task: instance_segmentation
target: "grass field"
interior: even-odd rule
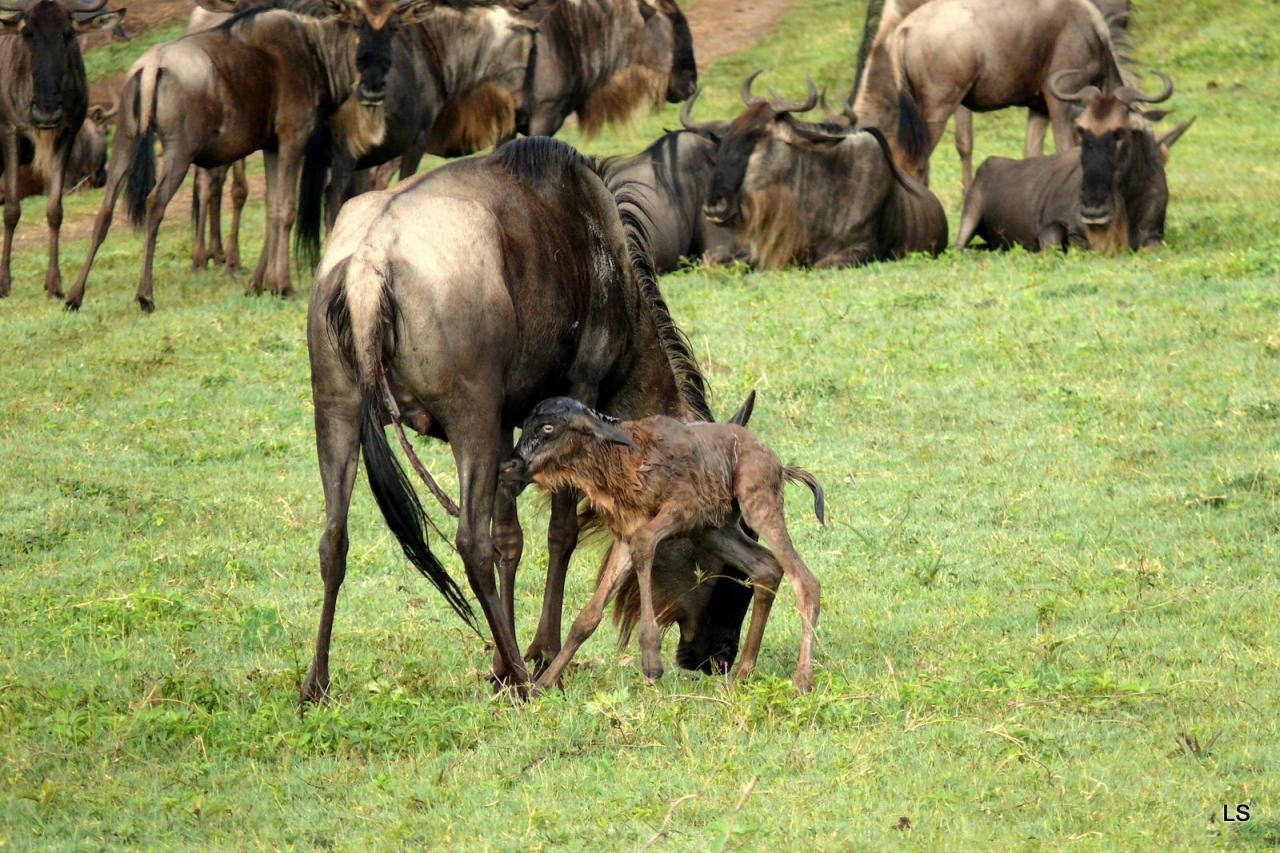
[[[1272,1],[1137,4],[1138,54],[1175,76],[1177,115],[1200,119],[1173,152],[1168,246],[1133,258],[968,254],[827,272],[692,271],[665,278],[664,289],[706,367],[721,414],[753,387],[762,392],[753,426],[790,461],[813,469],[827,486],[829,526],[818,528],[800,491],[792,493],[792,533],[825,587],[815,693],[799,697],[787,683],[800,636],[789,589],[775,608],[757,678],[740,686],[672,670],[652,689],[604,629],[584,648],[563,692],[521,706],[492,696],[482,676],[490,656],[404,561],[362,483],[353,506],[351,566],[338,614],[333,663],[336,703],[299,717],[295,690],[309,660],[321,593],[315,548],[322,524],[303,327],[306,302],[243,297],[244,279],[190,272],[186,230],[166,229],[158,258],[155,315],[141,316],[132,301],[141,243],[121,227],[100,256],[84,311],[70,315],[42,296],[43,249],[16,258],[14,295],[0,304],[4,367],[0,391],[0,615],[0,847],[366,847],[783,849],[998,848],[1170,849],[1280,846],[1280,155],[1275,148],[1280,48]],[[799,0],[776,35],[710,70],[701,116],[731,113],[743,73],[763,64],[774,86],[798,93],[805,71],[832,85],[848,76],[862,9],[830,0]],[[521,638],[531,637],[542,583],[544,515],[526,498],[528,537],[518,602]],[[980,153],[1019,151],[1022,115],[978,118]],[[601,152],[635,151],[676,119],[673,108],[591,145]],[[934,158],[935,182],[956,225],[959,171],[948,140]],[[585,602],[599,551],[579,555],[570,578],[569,608]],[[456,493],[446,448],[435,445],[423,455]],[[1221,823],[1223,804],[1250,803],[1248,823]],[[85,246],[69,245],[63,274],[71,281]],[[262,221],[255,205],[246,225],[253,258]],[[461,561],[437,543],[459,578]]]

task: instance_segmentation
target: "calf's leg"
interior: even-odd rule
[[[601,621],[605,609],[620,582],[631,569],[630,549],[624,541],[616,540],[612,546],[592,598],[572,624],[568,638],[563,647],[537,679],[536,686],[540,689],[546,689],[557,683],[566,667],[582,644],[589,638]]]

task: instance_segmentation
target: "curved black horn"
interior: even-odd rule
[[[825,90],[819,95],[819,103],[826,117],[827,123],[835,125],[849,125],[848,114],[850,110],[848,103],[846,103],[845,112],[838,112],[832,109],[826,99]]]
[[[1096,86],[1088,85],[1071,94],[1062,92],[1057,85],[1064,75],[1080,73],[1077,69],[1064,69],[1054,73],[1048,78],[1046,85],[1050,93],[1060,101],[1080,103],[1089,99],[1098,94],[1099,90]]]
[[[806,80],[808,88],[808,94],[805,101],[795,101],[779,98],[771,88],[770,93],[773,97],[770,102],[771,107],[778,113],[803,113],[813,109],[818,104],[819,96],[817,87],[811,76],[806,75]]]
[[[711,132],[713,128],[714,122],[700,123],[694,121],[692,117],[692,109],[693,105],[701,93],[701,87],[695,87],[691,96],[687,99],[682,107],[680,114],[680,120],[683,127],[687,130],[697,133],[704,133]]]
[[[1115,96],[1126,104],[1143,103],[1153,104],[1163,102],[1169,99],[1173,93],[1174,87],[1172,80],[1168,75],[1160,71],[1152,71],[1161,80],[1165,88],[1159,95],[1153,96],[1145,93],[1135,86],[1124,86],[1115,92]]]
[[[751,88],[755,80],[763,73],[764,69],[758,69],[746,78],[742,86],[740,94],[744,105],[749,106],[764,102],[764,99],[752,95]]]

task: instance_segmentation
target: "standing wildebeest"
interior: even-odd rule
[[[43,182],[49,238],[49,261],[45,279],[46,293],[57,298],[62,296],[59,257],[59,235],[62,219],[62,198],[68,162],[88,109],[88,91],[78,33],[117,26],[125,10],[103,11],[106,1],[79,3],[69,0],[37,0],[17,4],[0,2],[0,9],[17,12],[0,19],[0,143],[3,147],[5,183],[3,256],[0,260],[0,299],[8,295],[11,288],[11,257],[13,236],[21,215],[20,194],[21,149],[24,143],[32,148],[32,170]]]
[[[137,299],[144,311],[153,310],[152,270],[157,233],[166,207],[192,164],[206,168],[229,164],[262,149],[267,183],[267,230],[262,257],[252,280],[254,292],[261,292],[265,280],[281,296],[292,295],[287,244],[294,217],[299,169],[307,142],[320,124],[358,89],[369,135],[381,134],[382,100],[389,63],[391,34],[398,19],[412,22],[429,13],[436,0],[408,0],[400,5],[387,0],[322,0],[328,13],[322,19],[264,6],[239,13],[219,27],[151,48],[134,63],[124,87],[115,148],[103,201],[95,221],[93,240],[76,285],[67,300],[68,307],[79,308],[92,263],[107,233],[120,189],[125,189],[130,218],[135,226],[146,225],[146,247]],[[157,175],[154,147],[157,136],[164,149]]]
[[[623,417],[660,412],[709,421],[702,376],[659,291],[638,220],[619,207],[588,160],[568,146],[545,137],[511,141],[487,157],[454,162],[389,190],[361,195],[343,207],[311,292],[308,329],[318,451],[328,519],[319,549],[325,592],[314,662],[301,690],[304,700],[321,699],[329,688],[328,657],[334,609],[345,571],[348,509],[361,448],[374,496],[411,562],[441,589],[454,609],[467,615],[470,608],[425,543],[423,513],[388,445],[383,426],[390,418],[452,443],[461,488],[457,547],[496,644],[495,674],[522,683],[528,680],[514,631],[514,580],[523,544],[514,499],[497,485],[498,465],[512,451],[512,432],[538,400],[566,392]],[[531,652],[540,659],[558,651],[564,570],[577,538],[576,495],[567,489],[554,495],[548,538],[551,559],[542,624]],[[500,593],[493,574],[495,554],[502,578]]]
[[[859,108],[866,112],[873,97],[890,98],[897,84],[889,48],[890,37],[905,17],[931,0],[890,0],[883,4],[873,38],[869,29],[865,33],[851,100],[846,104],[845,115],[856,124]],[[964,188],[969,189],[972,179],[973,113],[962,105],[955,109],[955,144],[962,163]],[[1042,154],[1048,118],[1038,102],[1029,105],[1024,158]],[[1090,0],[1107,22],[1113,33],[1128,26],[1129,0]],[[1015,4],[1006,6],[1006,14],[1019,14],[1023,11]],[[872,6],[868,6],[868,24],[871,23]],[[874,96],[868,87],[878,90]]]
[[[684,15],[673,0],[561,0],[541,24],[530,78],[518,130],[528,135],[554,135],[570,114],[577,113],[584,134],[594,135],[604,124],[626,119],[644,101],[678,103],[690,97],[698,79],[691,33]]]
[[[73,192],[81,186],[102,187],[106,179],[107,147],[107,121],[116,114],[116,106],[93,105],[89,110],[85,120],[76,136],[66,168],[64,183],[64,192]],[[42,194],[45,182],[30,164],[24,163],[20,170],[17,196],[21,199]],[[0,201],[6,196],[4,184],[0,181]],[[3,174],[3,163],[0,159],[0,174]]]
[[[722,121],[696,125],[688,118],[694,95],[681,112],[686,130],[667,133],[638,155],[603,159],[600,164],[602,177],[611,191],[632,206],[645,224],[655,269],[659,274],[678,269],[683,259],[704,259],[711,262],[722,262],[730,259],[737,253],[733,231],[710,221],[703,210],[710,188],[719,136],[728,125]]]
[[[804,635],[793,681],[802,692],[812,689],[812,646],[819,613],[820,585],[797,553],[788,534],[783,506],[785,481],[804,482],[814,493],[816,516],[823,521],[823,489],[807,471],[783,465],[775,453],[748,430],[736,424],[685,423],[664,414],[625,422],[599,414],[571,398],[559,397],[541,402],[527,417],[512,458],[501,467],[504,488],[517,492],[530,480],[549,490],[580,489],[615,538],[592,599],[573,624],[568,642],[536,682],[542,688],[553,686],[582,643],[594,632],[620,580],[634,570],[640,603],[639,630],[643,673],[652,682],[663,675],[652,575],[657,547],[670,538],[682,535],[748,574],[754,585],[753,617],[736,674],[739,678],[753,671],[768,617],[780,581],[785,576],[793,583]],[[760,534],[770,548],[763,548],[745,534],[743,521]]]
[[[533,0],[513,9],[497,4],[448,6],[442,3],[430,18],[414,27],[401,27],[392,41],[392,64],[386,80],[385,125],[381,138],[371,141],[352,131],[351,111],[359,109],[353,98],[331,118],[319,149],[314,144],[303,171],[299,202],[297,246],[309,265],[314,265],[320,242],[321,204],[326,167],[329,171],[329,223],[330,227],[342,203],[370,186],[372,174],[356,174],[400,157],[402,178],[415,172],[428,146],[450,156],[473,152],[514,135],[516,111],[522,97],[537,23],[550,4]]]
[[[802,121],[792,114],[812,109],[819,100],[815,85],[809,80],[809,98],[803,103],[753,98],[749,91],[758,71],[743,84],[742,97],[749,108],[730,124],[721,141],[705,213],[714,222],[727,225],[737,223],[737,240],[748,247],[752,261],[761,268],[779,268],[789,264],[830,266],[901,257],[913,251],[941,252],[947,242],[947,223],[941,204],[929,190],[897,169],[882,134],[874,128],[859,130]]]
[[[1075,122],[1081,146],[1055,155],[1015,161],[992,156],[982,164],[966,200],[956,245],[963,250],[975,234],[995,248],[1018,244],[1032,251],[1053,247],[1081,246],[1110,254],[1128,248],[1135,250],[1162,244],[1168,196],[1164,165],[1166,150],[1190,125],[1190,120],[1157,140],[1151,123],[1164,113],[1144,113],[1138,104],[1164,102],[1173,92],[1170,78],[1157,72],[1166,85],[1163,93],[1152,97],[1131,86],[1120,87],[1113,95],[1105,95],[1092,86],[1073,94],[1059,92],[1053,79],[1049,83],[1058,99],[1084,106]]]
[[[898,164],[915,177],[926,177],[928,160],[953,112],[961,105],[978,113],[1020,105],[1050,115],[1056,145],[1060,150],[1071,145],[1071,115],[1068,107],[1048,92],[1047,79],[1058,70],[1076,69],[1085,81],[1112,92],[1124,83],[1106,19],[1088,0],[931,0],[906,16],[890,35],[885,51],[889,62],[869,63],[854,110],[859,127],[880,127],[890,139]],[[1042,147],[1042,140],[1029,140],[1028,147]]]

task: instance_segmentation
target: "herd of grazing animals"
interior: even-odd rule
[[[949,237],[944,209],[928,185],[930,156],[954,114],[966,194],[957,247],[980,237],[988,247],[1142,249],[1162,243],[1169,192],[1165,171],[1170,148],[1192,122],[1156,134],[1173,82],[1148,95],[1118,51],[1129,21],[1128,2],[1074,0],[887,0],[842,112],[804,119],[821,101],[812,79],[802,102],[752,94],[759,71],[742,84],[742,114],[696,122],[697,72],[691,28],[674,0],[200,0],[184,37],[148,49],[130,68],[115,106],[91,108],[77,33],[118,26],[125,11],[87,0],[0,0],[0,59],[5,231],[0,297],[9,294],[11,246],[23,195],[48,196],[48,294],[62,296],[57,258],[62,194],[70,182],[105,187],[86,258],[65,305],[78,309],[120,195],[147,240],[136,301],[154,309],[153,260],[163,213],[188,171],[196,169],[194,266],[239,266],[239,215],[247,194],[243,159],[262,151],[266,175],[267,231],[250,289],[291,295],[290,247],[315,270],[306,327],[326,521],[319,548],[324,594],[314,658],[301,690],[304,702],[330,695],[329,650],[349,544],[347,518],[360,458],[377,504],[407,557],[467,623],[480,627],[468,598],[427,543],[430,520],[386,434],[387,426],[441,508],[457,519],[456,548],[494,646],[493,678],[520,692],[554,686],[613,598],[623,643],[638,631],[644,675],[661,677],[661,627],[679,626],[678,665],[710,673],[751,672],[780,579],[792,580],[803,628],[795,685],[811,689],[820,586],[791,542],[782,507],[786,480],[808,484],[823,519],[822,488],[811,474],[787,466],[747,428],[755,395],[725,424],[716,424],[696,357],[668,309],[656,277],[685,263],[744,261],[758,268],[852,265],[944,251]],[[531,481],[549,492],[548,565],[539,627],[525,650],[517,642],[514,585],[524,546],[516,496]],[[574,114],[587,135],[643,106],[683,102],[681,124],[635,157],[591,158],[550,137]],[[590,603],[561,642],[565,578],[584,524],[614,535]],[[1025,159],[990,158],[972,176],[972,111],[1029,108]],[[406,430],[451,444],[461,493],[455,504],[419,461]],[[227,173],[232,173],[232,229],[224,250],[220,198]],[[426,152],[460,159],[414,177]],[[105,170],[107,118],[116,119],[110,164]],[[748,609],[753,615],[740,659],[739,638]],[[1041,154],[1050,124],[1058,153]],[[401,182],[386,190],[386,175],[398,165]]]

